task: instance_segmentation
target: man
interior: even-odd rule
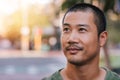
[[[62,31],[61,40],[62,48],[67,60],[67,64],[65,68],[60,70],[56,72],[52,75],[44,80],[120,80],[120,77],[115,73],[105,68],[103,68],[99,67],[99,62],[100,48],[104,46],[106,42],[107,38],[106,24],[106,20],[104,15],[102,11],[98,8],[92,5],[84,3],[79,3],[70,8],[65,14],[63,18],[62,25]]]

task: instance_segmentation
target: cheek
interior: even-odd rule
[[[67,36],[61,35],[61,42],[62,48],[64,48],[66,41],[66,37]]]
[[[93,50],[97,48],[98,46],[98,40],[97,36],[93,36],[89,35],[90,36],[85,36],[80,39],[82,40],[85,47],[89,50]]]
[[[97,40],[92,42],[91,43],[89,49],[90,53],[93,54],[99,53],[100,48],[99,47],[98,41]]]

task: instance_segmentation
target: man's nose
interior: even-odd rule
[[[79,36],[77,32],[75,31],[73,31],[69,36],[68,41],[67,39],[68,43],[78,43],[79,40],[78,39]]]

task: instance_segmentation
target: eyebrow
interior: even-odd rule
[[[78,24],[75,26],[80,27],[89,27],[89,25],[85,24]],[[68,23],[63,23],[63,26],[72,26]]]
[[[63,26],[69,26],[71,25],[67,23],[63,23]]]
[[[89,25],[85,24],[79,24],[76,26],[81,27],[89,27]]]

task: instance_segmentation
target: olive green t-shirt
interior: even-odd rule
[[[120,76],[114,72],[111,71],[105,68],[103,69],[105,69],[107,73],[105,79],[106,80],[120,80]],[[49,77],[47,78],[41,79],[44,80],[63,80],[61,74],[60,76],[60,71],[62,70],[60,70],[56,72]]]

